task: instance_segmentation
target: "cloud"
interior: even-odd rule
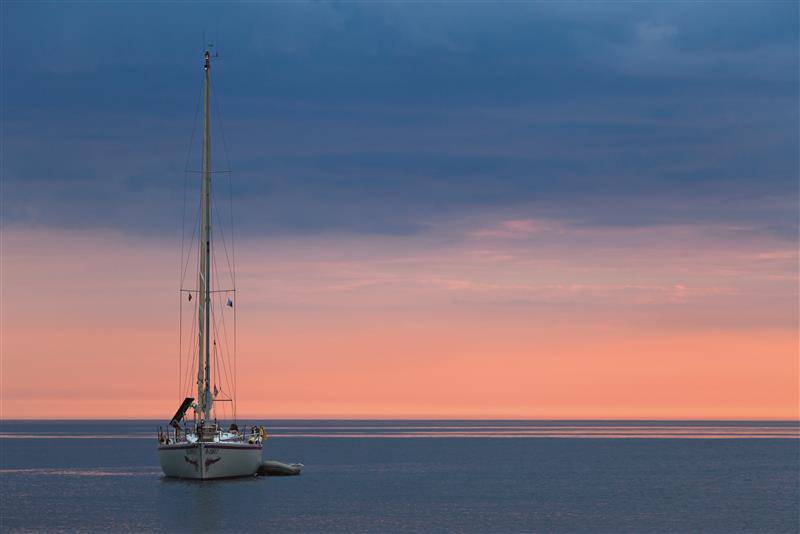
[[[635,25],[635,33],[641,45],[646,46],[651,46],[671,40],[678,32],[677,26],[669,24],[661,24],[650,21],[643,21]]]
[[[105,228],[154,235],[179,226],[184,161],[199,91],[199,28],[207,26],[221,53],[214,79],[225,128],[215,115],[213,162],[233,162],[237,230],[249,235],[317,235],[327,233],[411,235],[430,231],[426,221],[443,214],[464,215],[489,209],[536,206],[535,220],[561,218],[593,224],[637,225],[731,221],[791,237],[796,233],[798,24],[790,5],[775,2],[765,6],[699,4],[676,9],[674,4],[622,5],[429,5],[295,3],[287,4],[238,4],[225,8],[218,24],[180,4],[136,6],[129,4],[9,5],[6,67],[6,220],[12,224],[92,229]]]
[[[523,239],[543,232],[556,231],[558,226],[554,223],[546,223],[532,219],[504,220],[493,228],[483,229],[472,231],[470,235],[477,237],[487,237],[517,239]]]

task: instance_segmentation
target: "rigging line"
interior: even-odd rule
[[[222,331],[222,341],[225,346],[225,354],[229,356],[231,355],[230,346],[228,339],[225,317],[223,312],[221,319]],[[220,310],[221,308],[224,312],[224,307],[222,301],[222,297],[220,294],[219,299]],[[233,382],[231,381],[229,375],[228,379],[229,381],[229,385],[232,389]],[[227,360],[224,362],[227,364]]]
[[[229,358],[235,361],[236,354],[234,344],[234,353],[231,352],[229,337],[227,330],[227,324],[224,313],[221,318],[223,341],[225,345],[225,353],[227,358],[223,360],[226,365],[225,369],[230,390],[234,392],[235,398],[235,382],[236,378],[235,371],[234,362],[229,362],[228,359]],[[216,260],[216,255],[214,255],[212,265],[219,278],[219,269]],[[230,270],[230,259],[227,253],[224,237],[223,238],[223,248],[225,252],[227,264]],[[218,297],[220,309],[224,311],[225,305],[222,300],[221,293]],[[235,309],[237,305],[235,302],[233,307],[235,319]],[[219,232],[224,235],[225,232]],[[219,225],[222,226],[220,221]]]
[[[188,393],[193,390],[194,377],[196,377],[195,365],[198,360],[199,347],[197,342],[198,330],[198,310],[197,306],[193,306],[192,315],[192,327],[190,335],[190,351],[188,356],[189,364],[187,367],[186,381],[185,386]]]
[[[187,153],[184,168],[183,193],[183,204],[181,222],[181,256],[179,268],[180,286],[183,286],[183,278],[185,274],[183,267],[185,240],[186,210],[188,186],[188,175],[187,171],[191,157],[197,126],[200,108],[202,93],[202,82],[201,85],[201,91],[199,92],[189,145],[187,149]]]
[[[179,360],[180,364],[179,371],[179,395],[182,395],[184,391],[184,382],[183,345],[183,341],[184,333],[182,323],[183,325],[183,307],[182,296],[179,292],[179,322],[180,326],[179,329],[180,347]]]
[[[194,372],[196,368],[198,349],[193,349],[190,354],[191,358],[190,363],[187,367],[187,371],[185,385],[184,390],[186,396],[194,396],[194,392],[196,385],[196,372]]]
[[[191,365],[187,368],[186,385],[187,397],[190,392],[194,391],[196,384],[196,373],[194,372],[199,361],[198,355],[200,350],[196,347],[191,351]]]
[[[197,331],[197,307],[193,305],[192,322],[192,328],[190,334],[189,343],[190,350],[188,355],[187,353],[187,365],[184,384],[184,391],[186,396],[190,396],[188,394],[192,389],[191,384],[198,347],[196,343],[194,342]]]
[[[179,283],[179,287],[183,287],[183,268],[182,268],[185,244],[185,232],[187,195],[188,185],[188,174],[184,172],[183,189],[183,201],[181,221],[181,237],[180,256],[178,268]],[[178,376],[179,380],[178,387],[178,400],[180,401],[181,390],[182,368],[182,295],[179,294],[179,357]],[[203,93],[198,93],[198,97],[189,144],[188,146],[184,169],[188,168],[192,150],[200,108],[200,95]]]
[[[238,296],[236,293],[236,275],[237,271],[236,262],[235,241],[232,194],[232,179],[229,173],[230,224],[231,232],[231,250],[232,264],[231,275],[234,294],[236,295],[233,310],[233,389],[233,399],[238,399],[237,394],[237,384],[238,380],[237,369],[237,320]],[[233,400],[231,405],[234,421],[237,421],[237,400]]]
[[[214,329],[215,337],[224,344],[224,351],[218,343],[217,346],[223,355],[222,359],[223,365],[224,378],[226,381],[229,388],[232,389],[232,384],[226,356],[230,356],[230,348],[227,335],[227,330],[225,325],[224,306],[222,302],[222,296],[220,293],[217,297],[219,307],[218,310],[223,310],[220,321],[222,325],[223,334],[223,338],[220,340],[219,329],[216,318],[217,314],[216,313],[212,314],[213,325]],[[216,262],[213,258],[212,263],[213,268],[217,270]]]
[[[181,276],[181,283],[180,287],[183,287],[183,284],[185,281],[186,274],[188,270],[189,261],[192,255],[194,249],[195,239],[199,225],[194,225],[194,228],[190,242],[190,246],[188,251],[186,255],[186,259],[183,268],[183,272]],[[198,204],[195,214],[195,220],[199,219],[200,205]]]
[[[216,342],[216,338],[215,341],[213,349],[214,347],[214,360],[215,370],[217,371],[219,370],[218,355],[218,348]],[[216,403],[213,403],[212,406],[214,410],[216,416]],[[216,377],[218,373],[219,372],[215,372],[214,376]],[[213,312],[212,315],[212,322],[214,322],[213,317]],[[216,384],[215,382],[214,387],[216,390]],[[213,397],[213,391],[212,393],[212,399]]]
[[[216,216],[217,220],[217,224],[219,228],[226,260],[229,272],[229,277],[231,281],[231,284],[235,286],[235,282],[234,278],[233,269],[227,247],[225,236],[224,227],[218,212],[220,210],[212,210]]]
[[[226,350],[226,354],[230,355],[230,345],[228,339],[225,317],[224,312],[221,317],[221,321],[224,338],[224,341]],[[216,260],[215,255],[212,259],[212,265],[216,275],[219,276],[219,271]],[[219,303],[219,309],[224,310],[225,306],[222,300],[223,295],[221,293],[217,295]],[[234,308],[235,310],[235,303]]]
[[[229,152],[225,132],[224,121],[222,117],[221,108],[216,92],[214,92],[212,97],[214,101],[217,121],[219,123],[220,135],[222,142],[226,165],[229,185],[229,210],[230,220],[231,244],[232,251],[234,244],[233,205],[232,199],[233,195],[232,182],[232,168],[230,163]],[[235,254],[233,254],[234,262],[231,271],[235,289]]]
[[[192,149],[194,145],[194,141],[196,132],[200,108],[202,93],[202,79],[201,82],[201,90],[198,94],[198,98],[193,122],[189,145],[188,145],[184,168],[183,201],[183,207],[181,223],[181,264],[183,260],[183,249],[185,237],[185,226],[188,183],[188,176],[187,172],[191,158]]]
[[[230,356],[230,346],[228,340],[226,325],[224,316],[224,312],[221,320],[223,337],[222,338],[225,348],[224,356]],[[231,379],[229,367],[230,367],[229,363],[227,358],[223,358],[223,364],[225,367],[225,373],[228,387],[232,390],[233,383]],[[224,310],[223,306],[222,308],[221,295],[220,297],[220,309]],[[219,333],[217,332],[217,337],[219,337]],[[217,331],[220,329],[217,326]]]
[[[229,259],[229,266],[234,292],[236,289],[236,263],[233,206],[232,172],[228,172],[229,192],[229,208],[230,220],[231,246],[232,266],[230,266],[231,261]],[[230,162],[229,153],[225,131],[224,122],[216,90],[212,96],[219,125],[227,169],[232,169]],[[233,353],[234,395],[236,399],[236,386],[237,374],[236,370],[237,348],[237,334],[236,322],[238,302],[234,304],[234,324],[233,341],[234,349]],[[234,415],[234,419],[236,419],[236,403],[234,402],[232,407]]]
[[[200,90],[198,94],[195,117],[194,116],[193,126],[186,158],[185,161],[184,172],[187,172],[189,169],[189,163],[191,159],[191,154],[194,143],[198,120],[201,107],[203,92],[203,87],[204,81],[201,76],[200,83]]]
[[[228,171],[229,193],[229,203],[232,267],[230,267],[232,283],[234,291],[236,290],[236,263],[233,206],[232,172]],[[216,112],[216,117],[219,123],[221,136],[227,169],[231,169],[227,139],[225,133],[225,129],[218,97],[216,90],[212,95]],[[233,312],[234,314],[233,342],[234,348],[233,352],[234,398],[237,398],[236,393],[237,373],[236,369],[237,351],[237,332],[236,323],[238,300],[237,296],[237,303],[235,303]],[[236,402],[234,401],[232,405],[234,420],[236,419]]]
[[[197,234],[197,225],[193,225],[195,227],[192,234],[189,247],[182,259],[182,265],[181,282],[180,287],[182,290],[186,281],[186,275],[188,271],[189,261],[192,256],[194,252],[195,241]],[[195,215],[198,215],[196,211]]]
[[[224,123],[220,109],[219,100],[217,96],[217,92],[215,90],[212,94],[212,98],[214,102],[214,106],[215,116],[219,125],[221,137],[223,145],[223,151],[225,155],[226,167],[227,169],[231,169],[229,155],[226,138],[225,134]]]
[[[225,228],[223,224],[222,225],[222,220],[219,214],[219,209],[212,209],[212,216],[216,218],[217,224],[221,238],[228,268],[229,276],[232,286],[234,283],[233,270],[228,252],[226,235],[225,234]],[[212,206],[216,208],[218,205],[215,201]]]
[[[217,221],[216,228],[219,234],[222,240],[222,247],[225,252],[226,259],[228,255],[228,250],[225,244],[225,229],[222,225],[217,212],[217,204],[214,200],[213,192],[215,191],[215,181],[209,183],[209,187],[211,187],[211,222],[213,226],[215,217]],[[216,262],[216,256],[217,246],[212,251],[212,259]],[[217,269],[217,276],[219,273],[219,269]],[[214,279],[217,279],[215,275]]]
[[[221,379],[219,385],[220,387],[220,391],[227,392],[230,388],[230,377],[227,364],[226,354],[222,346],[221,347],[218,343],[216,347],[219,355],[219,361],[217,362],[218,372]],[[219,328],[216,325],[217,338]]]
[[[236,378],[232,360],[235,358],[235,352],[231,352],[231,346],[227,329],[227,324],[224,313],[223,313],[220,320],[222,333],[221,340],[224,344],[226,358],[222,359],[225,365],[225,369],[228,386],[235,396],[235,382]],[[218,295],[219,305],[220,309],[224,311],[225,307],[222,301],[223,295]],[[234,304],[233,310],[235,315],[236,304]],[[218,331],[216,336],[220,337]]]
[[[187,378],[186,377],[187,372],[183,366],[181,369],[180,384],[182,393],[185,394],[187,389],[186,382]],[[188,345],[186,355],[186,369],[191,365],[192,358],[192,354],[191,345]],[[189,340],[191,340],[191,334],[194,332],[190,332],[190,336]],[[181,337],[183,337],[183,331],[181,331]]]
[[[222,328],[224,337],[221,341],[225,342],[225,354],[230,355],[230,344],[229,346],[224,312],[221,317]],[[214,322],[215,336],[219,338],[219,334],[216,321],[216,315],[212,313],[212,318]],[[216,274],[219,272],[216,261],[216,257],[212,255],[212,266]],[[222,302],[222,295],[218,293],[217,297],[219,302],[219,309],[224,311],[224,306]],[[226,366],[225,371],[229,386],[232,388],[232,383]],[[223,357],[223,363],[227,362]]]
[[[225,133],[225,129],[218,97],[215,91],[213,97],[217,121],[219,123],[220,135],[222,142],[226,165],[229,185],[229,204],[230,226],[232,249],[233,247],[234,234],[233,219],[233,205],[232,198],[233,194],[232,185],[232,168],[230,163],[229,152]],[[229,269],[231,269],[231,276],[235,286],[235,261],[232,269],[229,262]]]
[[[231,384],[230,375],[227,364],[226,359],[224,356],[224,352],[221,351],[221,348],[218,344],[218,348],[223,355],[220,359],[222,363],[220,366],[218,362],[218,368],[219,374],[222,379],[220,382],[221,390],[226,391],[231,390]]]
[[[182,287],[185,280],[186,273],[188,269],[188,263],[194,249],[194,243],[197,230],[196,224],[192,236],[191,244],[186,256],[186,262],[183,271],[181,282]],[[193,326],[192,335],[194,334],[196,326],[196,308],[194,308],[193,315],[192,324]],[[190,347],[194,347],[193,337],[189,339]],[[182,302],[183,293],[182,289],[179,293],[181,301]],[[182,329],[181,331],[181,337],[182,335]],[[194,365],[192,362],[192,366]]]
[[[221,359],[223,363],[221,367],[219,363],[220,358],[218,353],[221,352],[221,348],[219,344],[214,344],[215,352],[214,356],[215,360],[215,368],[216,372],[214,376],[219,375],[222,381],[230,381],[225,363],[224,354]],[[216,317],[216,313],[212,311],[211,315],[212,321],[212,327],[214,332],[215,342],[219,337]]]
[[[184,266],[181,283],[182,288],[185,281],[185,277],[188,270],[189,261],[193,255],[194,247],[196,243],[198,234],[201,208],[201,202],[198,202],[195,208],[194,216],[192,220],[198,223],[193,225],[193,231],[191,236],[189,249],[186,255],[186,260]]]
[[[178,385],[178,401],[180,401],[181,394],[183,389],[182,384],[183,372],[182,355],[182,341],[183,337],[182,318],[182,293],[179,292],[178,296],[179,318],[179,355],[178,378],[179,378]]]
[[[233,313],[233,323],[234,321],[233,330],[233,343],[234,347],[233,352],[233,394],[232,409],[234,422],[237,422],[237,403],[236,405],[238,380],[237,369],[237,340],[236,336],[237,326],[236,327],[237,321],[238,296],[237,300],[234,304]]]
[[[214,371],[214,376],[216,380],[220,380],[224,378],[217,376],[220,375],[219,370],[218,354],[219,346],[217,342],[218,334],[216,324],[216,302],[213,302],[214,298],[210,294],[209,301],[212,305],[210,308],[210,314],[212,334],[214,342],[214,362],[215,366]],[[216,267],[215,255],[212,252],[211,259],[211,264],[212,278],[215,280],[218,274]]]

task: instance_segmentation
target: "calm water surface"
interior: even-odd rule
[[[177,481],[161,477],[156,450],[155,429],[159,421],[102,421],[41,422],[7,421],[0,423],[1,531],[6,532],[41,531],[88,532],[111,531],[172,531],[389,532],[800,532],[800,430],[797,423],[725,422],[333,421],[262,421],[270,434],[263,457],[307,465],[301,477],[259,478],[204,482]]]

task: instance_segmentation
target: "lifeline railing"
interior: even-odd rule
[[[157,429],[157,437],[160,443],[166,444],[177,443],[187,443],[189,434],[194,434],[199,440],[202,437],[216,436],[218,442],[240,442],[259,443],[266,439],[267,435],[263,426],[257,426],[253,425],[248,433],[248,427],[244,426],[244,431],[240,432],[237,428],[226,431],[222,431],[216,424],[214,430],[209,433],[208,429],[201,428],[199,434],[196,427],[193,431],[185,425],[182,433],[180,427],[169,426],[165,431],[160,425]],[[225,434],[233,437],[223,438]]]

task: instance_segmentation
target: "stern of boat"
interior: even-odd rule
[[[191,444],[167,444],[159,446],[159,456],[162,470],[167,477],[205,480],[208,479],[238,477],[255,475],[261,462],[262,444],[236,443],[208,443],[200,442]]]

